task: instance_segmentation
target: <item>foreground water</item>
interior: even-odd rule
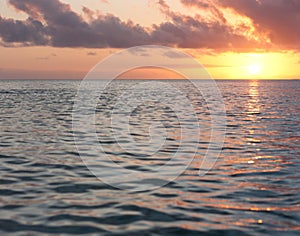
[[[226,137],[222,153],[213,169],[203,177],[198,176],[198,169],[204,156],[209,136],[204,130],[199,143],[199,151],[194,160],[184,173],[175,180],[156,190],[134,193],[118,190],[98,180],[83,163],[75,147],[72,129],[72,108],[79,81],[0,81],[1,126],[0,135],[0,175],[0,235],[42,235],[61,234],[124,235],[299,235],[300,229],[300,158],[300,81],[219,81],[218,86],[222,92],[227,114],[227,124]],[[167,158],[147,159],[141,155],[127,156],[112,148],[115,144],[102,139],[106,150],[110,156],[126,168],[141,169],[147,165],[163,165]],[[151,112],[145,106],[134,119],[137,125],[136,137],[142,140],[147,137],[140,122]],[[185,81],[173,81],[177,87],[187,90],[189,98],[195,105],[201,97],[189,89]],[[201,122],[209,122],[207,110],[199,105],[197,112]],[[106,137],[105,125],[99,122],[97,131],[102,138]],[[113,88],[116,92],[134,82],[120,82]],[[168,121],[167,113],[154,115],[163,122]],[[98,118],[105,117],[104,110],[98,109]],[[108,100],[104,100],[103,107],[110,105]],[[167,149],[164,153],[172,153],[172,149]],[[146,144],[140,151],[147,150]],[[91,155],[98,156],[91,149]]]

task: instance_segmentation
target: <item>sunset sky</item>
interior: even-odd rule
[[[214,78],[243,79],[300,79],[300,0],[294,0],[139,0],[133,1],[123,0],[0,0],[0,79],[44,78],[81,79],[100,60],[113,53],[129,47],[141,45],[163,45],[177,48],[194,56],[199,62],[203,64]]]

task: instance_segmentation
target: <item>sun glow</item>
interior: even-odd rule
[[[248,66],[248,71],[250,75],[256,75],[260,73],[261,69],[260,65],[256,64],[251,64],[253,65]]]

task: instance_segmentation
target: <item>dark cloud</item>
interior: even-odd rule
[[[266,43],[261,45],[261,48],[266,48],[274,50],[282,50],[289,49],[300,50],[300,23],[300,0],[200,0],[181,0],[181,3],[189,7],[195,7],[208,10],[213,13],[216,17],[223,18],[222,22],[226,22],[222,13],[221,9],[228,8],[232,10],[239,15],[248,17],[252,21],[255,28],[255,33],[265,39]],[[239,25],[239,30],[246,32],[250,30],[244,25]]]
[[[101,45],[98,35],[90,27],[79,15],[72,11],[69,5],[64,4],[57,0],[48,1],[46,0],[9,0],[10,5],[17,9],[26,13],[29,15],[29,19],[34,18],[40,26],[31,31],[32,25],[26,24],[23,31],[30,31],[32,36],[40,39],[39,35],[42,35],[48,39],[48,45],[59,47],[77,47],[90,45],[90,47],[97,47]],[[11,42],[17,42],[17,37],[20,37],[21,34],[12,29],[7,33],[11,39]],[[44,41],[35,41],[28,37],[22,41],[32,43],[36,45],[45,45]],[[3,40],[3,34],[1,31],[1,36]],[[8,41],[4,38],[6,42]]]
[[[216,1],[208,0],[201,0],[203,1],[195,0],[181,0],[181,2],[183,5],[195,7],[206,10],[210,11],[214,17],[214,19],[223,23],[226,24],[227,21],[223,14],[220,10],[218,6],[215,2]]]
[[[269,43],[247,37],[242,33],[250,30],[245,26],[240,25],[238,30],[227,23],[220,8],[230,8],[240,14],[251,18],[257,31],[267,34],[273,44],[288,48],[298,45],[300,41],[300,30],[299,23],[300,1],[292,0],[266,0],[262,1],[240,0],[216,0],[212,1],[204,0],[180,0],[185,6],[199,8],[209,11],[213,17],[213,21],[207,21],[200,15],[191,16],[183,15],[177,12],[173,12],[164,0],[158,0],[158,5],[161,12],[167,16],[167,21],[158,25],[154,25],[151,29],[143,27],[130,21],[124,21],[113,15],[101,15],[86,7],[82,9],[83,15],[74,12],[69,5],[56,0],[8,0],[9,4],[19,11],[25,12],[29,18],[23,21],[4,18],[0,17],[0,37],[4,45],[13,45],[17,43],[24,45],[47,45],[56,47],[115,48],[123,48],[148,44],[155,44],[186,48],[205,48],[218,50],[244,51],[265,48]]]
[[[93,18],[91,22],[86,22],[83,17],[71,10],[70,6],[62,3],[58,0],[9,0],[9,3],[18,10],[24,12],[30,16],[27,21],[14,21],[10,19],[2,21],[0,35],[3,41],[8,42],[26,42],[37,45],[43,45],[47,44],[56,47],[83,47],[92,48],[115,47],[127,47],[139,44],[145,44],[149,42],[149,35],[143,28],[131,22],[122,22],[119,18],[112,15],[100,16]],[[92,17],[92,11],[84,7],[84,12]],[[34,21],[33,19],[39,19]]]
[[[131,54],[136,55],[140,55],[144,53],[147,53],[147,49],[149,48],[147,48],[133,47],[131,48],[128,49],[128,50]],[[151,48],[151,46],[148,47]]]
[[[93,20],[96,13],[92,10],[84,6],[82,7],[82,11],[88,20],[91,21]]]
[[[240,14],[249,17],[253,22],[255,26],[259,31],[267,33],[271,42],[280,47],[290,49],[294,48],[299,49],[300,43],[300,0],[259,0],[255,1],[243,0],[219,0],[219,3],[221,6],[231,8]]]
[[[98,54],[95,52],[87,52],[87,55],[90,56],[96,56]]]
[[[39,60],[48,60],[52,58],[50,57],[55,57],[58,55],[54,53],[52,53],[47,56],[37,57],[34,59]]]
[[[148,32],[142,27],[130,21],[126,22],[121,21],[119,18],[112,15],[107,15],[103,16],[100,16],[91,23],[91,28],[96,32],[101,32],[101,39],[105,42],[106,46],[118,48],[130,47],[134,46],[147,44],[151,43],[150,36]]]
[[[211,23],[203,22],[193,17],[176,14],[171,14],[171,22],[162,23],[161,25],[154,27],[154,31],[152,33],[152,41],[159,43],[164,42],[170,45],[185,48],[210,48],[220,50],[243,50],[262,46],[255,41],[248,39],[241,35],[236,34],[232,28],[219,22],[209,22]]]
[[[210,11],[214,17],[213,21],[206,21],[203,16],[197,15],[193,17],[181,14],[182,13],[172,11],[165,0],[159,0],[157,3],[161,12],[167,16],[168,21],[160,24],[161,25],[154,25],[151,34],[151,42],[170,46],[186,48],[201,48],[212,49],[220,51],[247,51],[259,48],[264,48],[266,44],[253,39],[250,39],[241,34],[237,33],[235,29],[226,24],[226,20],[215,1],[207,0],[182,0],[182,3],[188,6],[194,6],[198,8],[203,8]],[[245,26],[244,30],[248,30]]]
[[[27,43],[35,45],[46,45],[49,43],[46,30],[41,22],[30,17],[26,20],[24,21],[2,18],[0,15],[0,35],[3,41],[7,43]]]
[[[158,2],[157,0],[157,3],[161,12],[167,15],[170,15],[171,11],[170,8],[167,3],[163,0],[159,0]]]
[[[180,52],[170,51],[168,51],[164,53],[164,55],[170,58],[186,58],[186,55]]]
[[[195,6],[201,8],[206,8],[206,9],[210,7],[211,7],[212,3],[212,2],[201,0],[203,1],[193,0],[181,0],[181,3],[188,6]]]

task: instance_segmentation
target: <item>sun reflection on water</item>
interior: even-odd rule
[[[260,114],[260,106],[259,93],[258,89],[259,83],[257,80],[253,80],[249,82],[249,98],[247,106],[247,114],[250,115]]]

